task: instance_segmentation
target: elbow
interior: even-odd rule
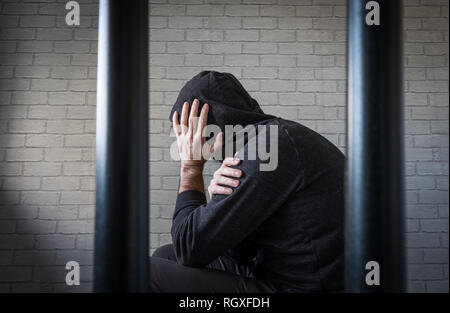
[[[188,247],[184,246],[178,242],[179,243],[174,243],[174,249],[177,262],[179,264],[190,267],[200,267],[204,266],[208,264],[208,262],[205,262],[204,258],[200,252],[195,249],[195,247]]]
[[[191,267],[202,267],[206,265],[208,264],[203,262],[199,259],[194,257],[183,257],[179,259],[177,256],[178,263],[184,266]]]
[[[172,230],[172,238],[175,256],[178,264],[191,267],[201,267],[207,265],[209,262],[206,260],[204,251],[200,248],[193,235],[185,232],[176,231]]]

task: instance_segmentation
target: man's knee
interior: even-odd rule
[[[156,249],[152,255],[152,257],[155,257],[162,258],[176,261],[175,255],[173,249],[173,245],[171,244],[166,244],[168,245],[164,245]]]

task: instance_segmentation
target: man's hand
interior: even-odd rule
[[[233,179],[231,177],[239,178],[242,174],[241,170],[232,168],[229,166],[234,166],[239,164],[240,160],[237,158],[233,158],[229,157],[229,158],[224,159],[220,168],[216,170],[208,188],[209,195],[211,199],[214,194],[221,194],[228,195],[232,193],[233,189],[227,187],[236,187],[240,184],[239,180]]]
[[[196,190],[204,192],[204,186],[202,173],[204,164],[222,143],[223,139],[223,133],[218,134],[213,145],[209,146],[203,134],[203,130],[206,126],[209,107],[207,103],[203,105],[199,119],[198,116],[199,102],[196,98],[193,103],[189,115],[189,102],[184,103],[181,115],[181,122],[180,124],[177,111],[173,115],[173,124],[174,130],[177,140],[178,149],[181,161],[180,187],[179,191],[180,193],[186,190]]]

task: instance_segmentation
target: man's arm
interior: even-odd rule
[[[204,192],[203,168],[203,165],[190,165],[192,166],[182,164],[180,170],[180,176],[179,193],[190,190],[195,190],[200,192]]]
[[[171,232],[173,241],[174,251],[178,262],[188,266],[204,266],[230,249],[235,247],[241,243],[275,212],[279,209],[298,186],[300,178],[290,155],[280,156],[280,165],[277,170],[270,172],[259,172],[260,161],[244,160],[237,168],[241,169],[243,173],[240,185],[229,195],[215,195],[207,204],[205,194],[197,190],[188,190],[178,194]]]

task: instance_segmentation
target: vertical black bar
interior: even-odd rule
[[[346,289],[350,292],[401,292],[405,290],[404,216],[403,155],[403,71],[402,48],[402,0],[382,0],[376,1],[379,5],[380,25],[367,25],[366,16],[372,9],[366,9],[367,0],[348,0],[348,165],[346,231]],[[368,261],[377,261],[380,267],[380,285],[366,285],[366,275],[371,271],[365,267]]]
[[[149,234],[148,217],[148,77],[148,0],[119,1],[113,0],[100,0],[99,7],[98,71],[97,80],[97,91],[96,202],[94,292],[146,292],[148,284],[148,238]]]

